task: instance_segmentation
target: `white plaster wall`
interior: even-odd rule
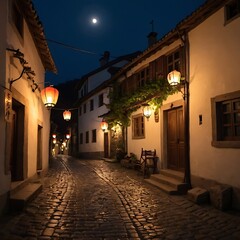
[[[240,149],[215,148],[211,146],[212,136],[211,98],[215,96],[240,90],[240,82],[239,78],[240,70],[239,66],[240,58],[240,17],[224,26],[224,9],[222,8],[217,12],[189,33],[190,47],[190,134],[190,150],[191,174],[200,177],[217,181],[235,186],[240,187],[239,174]],[[203,124],[199,125],[198,119],[201,114],[203,119]]]
[[[108,112],[108,110],[105,105],[98,107],[98,96],[103,93],[104,97],[104,103],[107,103],[108,89],[99,92],[90,98],[85,102],[87,107],[87,109],[86,113],[83,113],[83,107],[82,110],[82,114],[79,118],[78,117],[79,121],[78,125],[79,133],[83,133],[83,144],[79,144],[79,151],[82,152],[94,152],[103,151],[104,145],[104,134],[100,126],[102,119],[102,118],[97,117],[99,116],[107,112]],[[92,130],[93,130],[96,129],[97,135],[97,141],[96,143],[92,143]],[[92,111],[89,110],[90,102],[91,99],[94,99],[94,110]],[[87,130],[89,133],[89,143],[86,143],[85,139],[86,133]],[[82,105],[83,106],[84,102]]]

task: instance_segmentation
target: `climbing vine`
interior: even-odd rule
[[[155,109],[159,109],[162,105],[163,101],[167,99],[168,96],[176,92],[177,90],[176,88],[172,88],[169,84],[167,80],[162,78],[155,81],[149,81],[143,86],[139,88],[133,93],[126,95],[120,95],[120,88],[119,83],[115,83],[112,89],[109,94],[109,98],[110,102],[107,106],[110,111],[106,119],[110,125],[119,124],[123,126],[128,126],[130,122],[130,117],[132,113],[142,106],[143,103],[147,103],[150,105],[154,105]]]

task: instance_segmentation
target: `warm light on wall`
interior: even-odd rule
[[[102,118],[101,124],[101,128],[103,131],[104,133],[108,128],[108,123],[103,119]]]
[[[41,94],[42,100],[45,106],[49,109],[50,109],[56,105],[58,98],[59,94],[58,90],[53,87],[54,86],[50,86],[45,88],[41,91]]]
[[[71,118],[71,112],[68,110],[66,110],[63,112],[63,116],[64,120],[69,121]]]
[[[178,71],[174,70],[170,72],[167,77],[168,81],[171,86],[175,86],[179,84],[180,84],[181,77],[181,73]]]

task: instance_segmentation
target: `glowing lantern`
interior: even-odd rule
[[[53,139],[53,144],[56,144],[57,141],[55,140],[57,139]]]
[[[70,134],[66,134],[66,139],[70,139]]]
[[[58,99],[59,93],[57,89],[53,88],[53,86],[51,86],[44,88],[41,92],[41,94],[42,100],[45,106],[49,109],[50,109],[56,105]]]
[[[68,110],[66,110],[63,112],[63,116],[64,120],[69,121],[71,118],[71,112]]]
[[[102,118],[101,127],[101,128],[103,131],[104,133],[108,128],[108,123],[103,119]]]
[[[52,134],[52,138],[55,139],[56,138],[56,134]]]
[[[168,81],[171,86],[175,86],[179,84],[181,79],[181,73],[175,70],[173,70],[173,71],[169,73],[167,77]]]
[[[147,103],[143,108],[143,114],[148,120],[152,114],[152,109]]]

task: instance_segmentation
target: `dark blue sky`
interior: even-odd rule
[[[139,50],[142,51],[147,48],[147,36],[152,29],[151,20],[154,20],[154,29],[158,34],[158,40],[173,28],[182,20],[206,1],[204,0],[170,0],[166,1],[160,0],[33,0],[34,6],[39,16],[45,31],[46,39],[53,40],[94,54],[83,53],[53,42],[48,40],[49,47],[58,70],[58,75],[50,73],[46,74],[46,80],[54,84],[64,82],[78,78],[99,67],[99,59],[105,50],[110,51],[110,57],[115,57],[131,53]],[[99,19],[98,24],[95,25],[90,22],[93,16]]]

